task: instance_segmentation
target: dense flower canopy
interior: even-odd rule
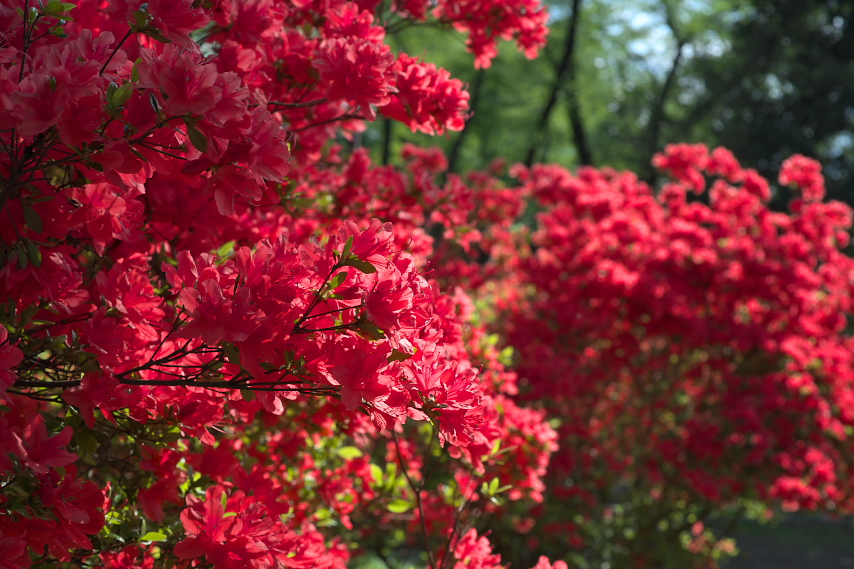
[[[724,508],[746,498],[786,507],[848,511],[854,506],[850,477],[854,361],[847,331],[854,263],[843,254],[852,213],[841,204],[825,203],[819,163],[798,155],[785,162],[778,181],[798,192],[788,214],[768,210],[771,185],[724,150],[672,145],[653,162],[672,178],[657,192],[627,173],[542,165],[499,173],[449,174],[441,151],[405,146],[399,166],[378,165],[351,140],[372,120],[395,120],[427,135],[462,130],[469,113],[466,87],[443,68],[389,47],[388,33],[424,22],[464,34],[476,67],[488,67],[499,39],[512,40],[530,58],[545,44],[547,11],[537,1],[159,1],[84,0],[79,4],[0,1],[0,397],[0,568],[66,567],[340,568],[371,555],[413,556],[432,569],[504,568],[511,536],[536,537],[552,557],[593,545],[583,522],[607,521],[614,489],[627,484],[669,518],[695,561],[720,545],[696,515],[690,529],[678,528],[679,503]],[[535,554],[536,569],[568,567]]]

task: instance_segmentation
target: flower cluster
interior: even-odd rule
[[[477,244],[487,255],[458,265],[443,264],[443,278],[478,288],[495,302],[500,330],[517,355],[521,400],[545,402],[553,417],[560,417],[560,452],[555,456],[546,479],[548,491],[591,519],[604,519],[632,530],[663,518],[678,536],[684,518],[750,497],[789,510],[801,508],[849,512],[854,504],[847,457],[854,447],[852,415],[847,404],[854,392],[854,363],[847,321],[854,299],[854,261],[842,251],[848,245],[853,212],[841,203],[822,203],[824,184],[818,163],[799,155],[784,162],[779,183],[799,189],[786,214],[769,209],[772,187],[754,171],[742,168],[729,151],[696,145],[672,145],[653,162],[673,178],[656,191],[629,173],[583,168],[575,175],[553,164],[514,169],[521,192],[542,207],[535,232],[513,234],[481,224],[483,235]],[[584,533],[590,541],[575,539],[578,550],[597,539],[593,529],[568,521],[557,501],[547,500],[541,510],[541,534]],[[728,546],[704,530],[699,532],[710,546],[687,552],[683,562],[702,564]],[[618,546],[651,564],[662,562],[653,549],[638,551],[629,538]],[[620,519],[614,518],[612,502],[629,499]],[[627,484],[638,497],[620,497]]]

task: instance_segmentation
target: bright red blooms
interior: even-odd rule
[[[754,171],[742,169],[727,150],[674,144],[653,161],[675,179],[656,192],[629,174],[583,168],[575,176],[556,166],[535,165],[531,170],[516,168],[524,192],[544,206],[534,234],[513,236],[487,226],[480,244],[493,258],[480,271],[502,276],[504,282],[469,277],[469,271],[446,266],[451,282],[468,282],[492,296],[500,315],[497,327],[519,358],[518,368],[524,400],[543,402],[560,421],[560,450],[550,465],[544,509],[540,534],[579,529],[565,525],[562,510],[568,504],[594,519],[609,515],[601,490],[627,484],[653,499],[650,509],[636,501],[615,524],[644,524],[647,516],[684,516],[678,503],[727,505],[748,493],[788,509],[849,509],[853,501],[845,456],[851,447],[852,415],[837,403],[849,399],[854,388],[854,369],[844,315],[852,308],[854,264],[839,248],[847,244],[852,215],[846,205],[820,202],[824,187],[818,164],[800,155],[787,160],[779,179],[802,193],[786,214],[769,210],[772,186]],[[702,193],[709,179],[708,205],[688,199],[688,192]],[[689,548],[685,562],[703,565],[705,553]]]
[[[779,174],[779,182],[784,185],[788,185],[801,192],[803,200],[807,202],[821,201],[825,196],[824,182],[821,172],[821,165],[815,160],[799,155],[795,155],[784,161]]]
[[[421,62],[402,53],[396,64],[397,76],[395,84],[397,92],[392,95],[391,100],[382,110],[384,115],[408,124],[413,131],[420,131],[429,134],[441,134],[447,129],[457,131],[462,130],[467,113],[469,94],[462,90],[463,84],[457,79],[452,79],[447,71],[437,68],[432,64]]]
[[[843,205],[826,202],[818,163],[796,155],[785,162],[778,181],[798,194],[786,214],[768,209],[776,188],[725,150],[674,144],[653,160],[670,178],[653,190],[630,173],[540,165],[510,169],[516,181],[502,182],[503,164],[461,176],[450,172],[442,152],[406,145],[398,163],[377,166],[356,138],[378,114],[429,135],[463,129],[470,99],[461,82],[433,64],[392,49],[386,31],[427,21],[465,33],[476,67],[488,67],[499,39],[512,40],[530,57],[545,43],[547,11],[537,0],[446,1],[292,0],[30,2],[27,12],[8,0],[0,4],[0,299],[0,569],[78,562],[107,569],[172,567],[343,569],[353,555],[399,549],[433,567],[502,568],[487,535],[507,531],[505,560],[517,538],[557,556],[569,548],[594,552],[601,524],[624,552],[640,528],[656,528],[635,543],[669,540],[664,560],[647,551],[632,561],[698,566],[726,549],[702,514],[748,499],[788,509],[852,510],[854,491],[848,466],[854,417],[854,346],[848,334],[854,264],[844,253],[853,214]],[[536,554],[536,569],[567,569]],[[520,222],[529,206],[540,212],[533,225]]]

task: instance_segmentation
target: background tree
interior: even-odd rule
[[[675,124],[670,136],[697,139],[701,137],[729,147],[740,156],[756,164],[762,173],[775,170],[785,157],[795,152],[821,159],[826,169],[829,196],[853,204],[854,143],[852,139],[854,83],[854,2],[846,0],[807,1],[760,0],[748,3],[728,27],[727,50],[719,57],[698,57],[687,64],[683,81],[693,86],[686,111]]]
[[[829,196],[854,204],[850,191],[854,145],[851,133],[854,111],[850,111],[852,63],[852,3],[846,0],[717,0],[709,3],[690,0],[586,0],[551,4],[550,41],[542,57],[532,62],[512,50],[504,50],[482,78],[463,64],[462,45],[441,40],[437,30],[411,30],[394,37],[399,45],[418,50],[429,44],[443,64],[473,86],[472,109],[476,112],[464,133],[451,135],[441,146],[449,151],[453,171],[480,170],[499,157],[509,162],[556,162],[632,169],[650,182],[656,177],[650,159],[668,143],[682,141],[725,146],[771,178],[785,157],[798,152],[826,163]],[[405,141],[424,141],[399,129],[397,148]]]

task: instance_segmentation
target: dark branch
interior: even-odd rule
[[[533,164],[536,153],[543,142],[543,137],[551,114],[557,103],[558,95],[566,88],[574,90],[576,85],[570,84],[564,88],[565,83],[574,73],[570,74],[573,66],[573,57],[575,50],[582,0],[573,0],[572,11],[572,17],[568,21],[568,29],[564,51],[555,71],[555,79],[549,96],[535,125],[534,131],[534,138],[529,148],[525,163],[529,167]]]
[[[687,41],[678,31],[671,8],[666,1],[662,3],[665,9],[666,21],[676,41],[676,51],[667,75],[663,83],[658,97],[650,113],[650,134],[648,150],[648,159],[660,150],[660,141],[662,126],[666,119],[665,106],[676,79],[681,63],[683,55],[683,49]],[[656,171],[652,169],[647,181],[650,185],[655,183]]]
[[[453,145],[448,156],[448,173],[454,173],[457,171],[457,165],[463,144],[471,130],[469,126],[476,116],[476,111],[480,97],[480,93],[484,82],[485,70],[482,68],[477,70],[470,92],[470,117],[467,122],[466,126],[459,134],[454,141]]]

